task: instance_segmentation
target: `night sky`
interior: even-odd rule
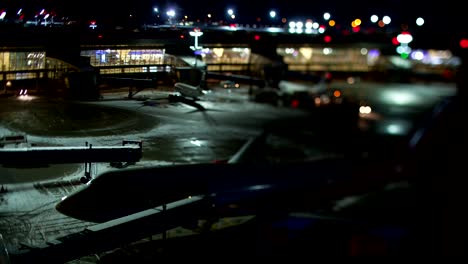
[[[86,19],[91,18],[110,18],[121,19],[132,14],[134,18],[145,20],[152,16],[152,7],[158,7],[161,11],[161,16],[166,17],[165,12],[169,7],[174,8],[178,15],[204,19],[208,13],[213,14],[213,20],[227,20],[226,11],[229,6],[236,10],[238,23],[254,23],[259,17],[264,22],[269,20],[268,13],[270,9],[275,9],[278,13],[279,18],[283,17],[292,18],[320,18],[325,11],[330,12],[335,19],[349,21],[357,17],[369,17],[374,13],[381,16],[388,15],[392,17],[393,21],[404,22],[412,22],[420,15],[426,18],[426,21],[431,21],[433,26],[439,23],[435,23],[438,17],[442,23],[439,28],[449,27],[454,22],[458,22],[458,30],[468,26],[467,13],[461,6],[463,1],[453,0],[445,0],[440,2],[416,0],[358,0],[354,1],[334,0],[316,0],[312,1],[296,0],[231,0],[227,1],[217,0],[133,0],[129,1],[107,0],[0,0],[0,6],[24,6],[38,9],[42,6],[49,9],[56,9],[57,13]]]

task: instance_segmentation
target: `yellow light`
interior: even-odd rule
[[[362,22],[360,19],[355,19],[354,22],[356,25],[356,26],[360,26]]]
[[[334,27],[336,23],[334,20],[330,20],[328,24],[330,25],[328,26]]]

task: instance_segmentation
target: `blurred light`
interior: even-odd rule
[[[330,20],[328,24],[330,24],[328,25],[332,27],[335,26],[336,22],[334,20]]]
[[[289,29],[289,33],[295,33],[296,31],[294,27],[290,27]]]
[[[45,10],[46,9],[42,9],[39,14],[42,15],[44,14]]]
[[[286,18],[282,18],[281,22],[282,20],[282,23],[286,23],[287,21],[287,19]]]
[[[324,41],[327,43],[331,42],[332,39],[331,36],[327,35],[325,36],[324,37]]]
[[[355,19],[354,22],[356,26],[360,26],[362,22],[360,19]]]
[[[305,26],[307,29],[311,29],[313,25],[314,24],[310,21],[307,21],[305,25]]]
[[[400,57],[404,59],[408,59],[409,57],[409,53],[402,53],[401,52]]]
[[[411,53],[411,58],[415,60],[423,60],[425,56],[423,52],[419,50],[417,51],[415,51]]]
[[[360,27],[358,26],[352,28],[353,32],[357,33],[358,32],[360,31]]]
[[[464,48],[468,48],[468,39],[461,39],[459,43],[460,47],[466,49]]]
[[[283,31],[283,29],[278,27],[270,27],[266,28],[266,31],[272,33],[282,33]]]
[[[260,36],[259,35],[255,35],[254,38],[254,40],[258,41],[259,39],[260,41]]]
[[[347,83],[350,84],[354,84],[355,82],[355,78],[353,77],[348,77],[347,79]]]
[[[423,25],[425,21],[424,20],[423,18],[419,17],[416,19],[416,25],[421,26]]]
[[[190,143],[199,147],[202,145],[201,141],[197,140],[191,140]]]
[[[168,10],[166,13],[170,18],[171,16],[171,18],[175,16],[175,11],[171,9],[172,10]]]
[[[300,21],[296,22],[296,28],[298,29],[302,29],[304,25],[304,23]]]
[[[289,25],[290,28],[295,28],[296,24],[294,21],[290,21],[288,25]]]
[[[376,58],[380,56],[380,51],[377,49],[373,49],[369,51],[369,57],[374,58]]]
[[[412,35],[410,33],[406,32],[403,32],[397,36],[397,39],[399,43],[407,44],[411,42],[413,39]]]
[[[237,17],[234,15],[235,14],[231,15],[231,19],[235,19]]]
[[[22,11],[22,9],[20,8],[17,13],[17,15],[20,15]]]
[[[295,99],[291,101],[291,107],[296,108],[299,106],[299,100],[297,99]]]
[[[6,14],[6,12],[4,11],[0,13],[0,19],[4,20],[3,19],[5,18]]]
[[[393,37],[392,40],[392,44],[395,45],[399,45],[400,43],[397,38],[398,37]]]
[[[387,90],[382,93],[382,95],[381,100],[385,102],[386,103],[400,105],[408,105],[417,103],[421,101],[419,97],[418,99],[415,94],[410,92],[411,91],[399,90]]]
[[[276,13],[273,9],[271,12],[270,10],[270,14],[269,12],[271,18],[275,18],[276,17]]]
[[[318,32],[322,34],[323,33],[325,32],[325,28],[324,27],[320,27],[318,30]]]
[[[308,34],[312,34],[313,32],[313,30],[309,28],[306,28],[305,33]]]
[[[378,20],[378,16],[376,15],[372,15],[370,19],[372,21],[370,22],[376,23]]]
[[[299,52],[303,55],[306,60],[310,60],[310,59],[312,56],[313,51],[312,48],[304,47],[303,47],[299,49]]]
[[[359,111],[360,114],[370,114],[372,111],[371,107],[369,106],[360,106]]]
[[[326,95],[321,95],[320,98],[322,103],[327,104],[331,103],[330,102],[330,98]]]
[[[388,16],[384,16],[382,20],[384,24],[385,23],[387,25],[391,23],[391,18]]]
[[[207,14],[207,17],[210,18],[213,16],[211,14]]]
[[[334,51],[330,48],[325,48],[322,50],[323,54],[328,55],[332,53]]]
[[[232,16],[234,13],[233,9],[228,9],[227,12],[229,16]]]
[[[156,7],[154,7],[153,10],[155,12],[159,12],[158,8]]]
[[[341,92],[339,90],[335,90],[333,93],[334,97],[340,97],[341,96]]]
[[[301,28],[297,28],[296,31],[297,34],[302,34],[303,33],[303,29]]]
[[[385,24],[381,19],[378,23],[379,27],[384,27],[385,25]]]
[[[317,96],[314,100],[315,105],[320,105],[321,103],[321,99],[318,97]]]
[[[401,134],[402,130],[401,126],[400,126],[397,124],[389,124],[386,129],[389,134]]]
[[[365,48],[361,48],[360,52],[361,52],[362,55],[367,55],[368,54],[368,50]]]
[[[12,82],[11,81],[7,81],[5,85],[8,87],[11,87],[12,86]]]
[[[323,14],[323,18],[326,20],[329,20],[331,16],[330,13],[327,12]]]
[[[407,46],[401,45],[399,46],[398,46],[396,50],[398,54],[403,54],[403,53],[407,54],[411,53],[411,48]]]
[[[314,22],[312,26],[314,29],[318,29],[320,25],[318,24],[320,23]]]

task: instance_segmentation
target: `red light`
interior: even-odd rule
[[[95,25],[96,23],[96,21],[90,21],[91,26],[92,25]]]
[[[327,43],[331,42],[332,39],[330,35],[329,37],[328,35],[324,37],[324,41]]]
[[[183,39],[184,39],[184,35],[180,35],[180,38]]]
[[[100,33],[100,35],[98,35],[98,38],[102,38],[103,37]]]
[[[358,26],[352,28],[353,32],[357,33],[358,32],[360,31],[360,27]]]
[[[299,100],[295,99],[291,101],[291,105],[293,108],[297,108],[299,105]]]
[[[459,45],[460,43],[460,47],[464,49],[467,48],[468,48],[468,39],[461,39]]]
[[[254,38],[256,41],[260,40],[260,36],[259,35],[255,35]]]
[[[397,41],[397,37],[393,37],[392,40],[392,44],[395,45],[399,45],[400,44],[398,40]]]

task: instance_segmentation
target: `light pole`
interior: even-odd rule
[[[194,46],[191,46],[191,49],[194,50],[198,50],[202,48],[201,46],[198,46],[198,37],[202,36],[203,34],[204,33],[199,30],[201,29],[195,28],[194,31],[191,31],[189,32],[190,36],[194,37]]]
[[[199,28],[195,28],[194,30],[189,32],[190,36],[194,37],[194,46],[189,47],[195,52],[195,55],[197,55],[197,51],[201,50],[202,48],[202,47],[198,45],[198,37],[202,36],[203,34],[203,33]],[[194,65],[195,69],[197,66],[197,56],[195,56],[195,60]]]
[[[169,24],[172,24],[172,19],[173,19],[175,15],[175,11],[172,9],[171,9],[166,12],[166,13],[169,18]]]
[[[156,7],[154,7],[153,10],[153,12],[156,18],[155,19],[155,24],[159,22],[159,9]]]

